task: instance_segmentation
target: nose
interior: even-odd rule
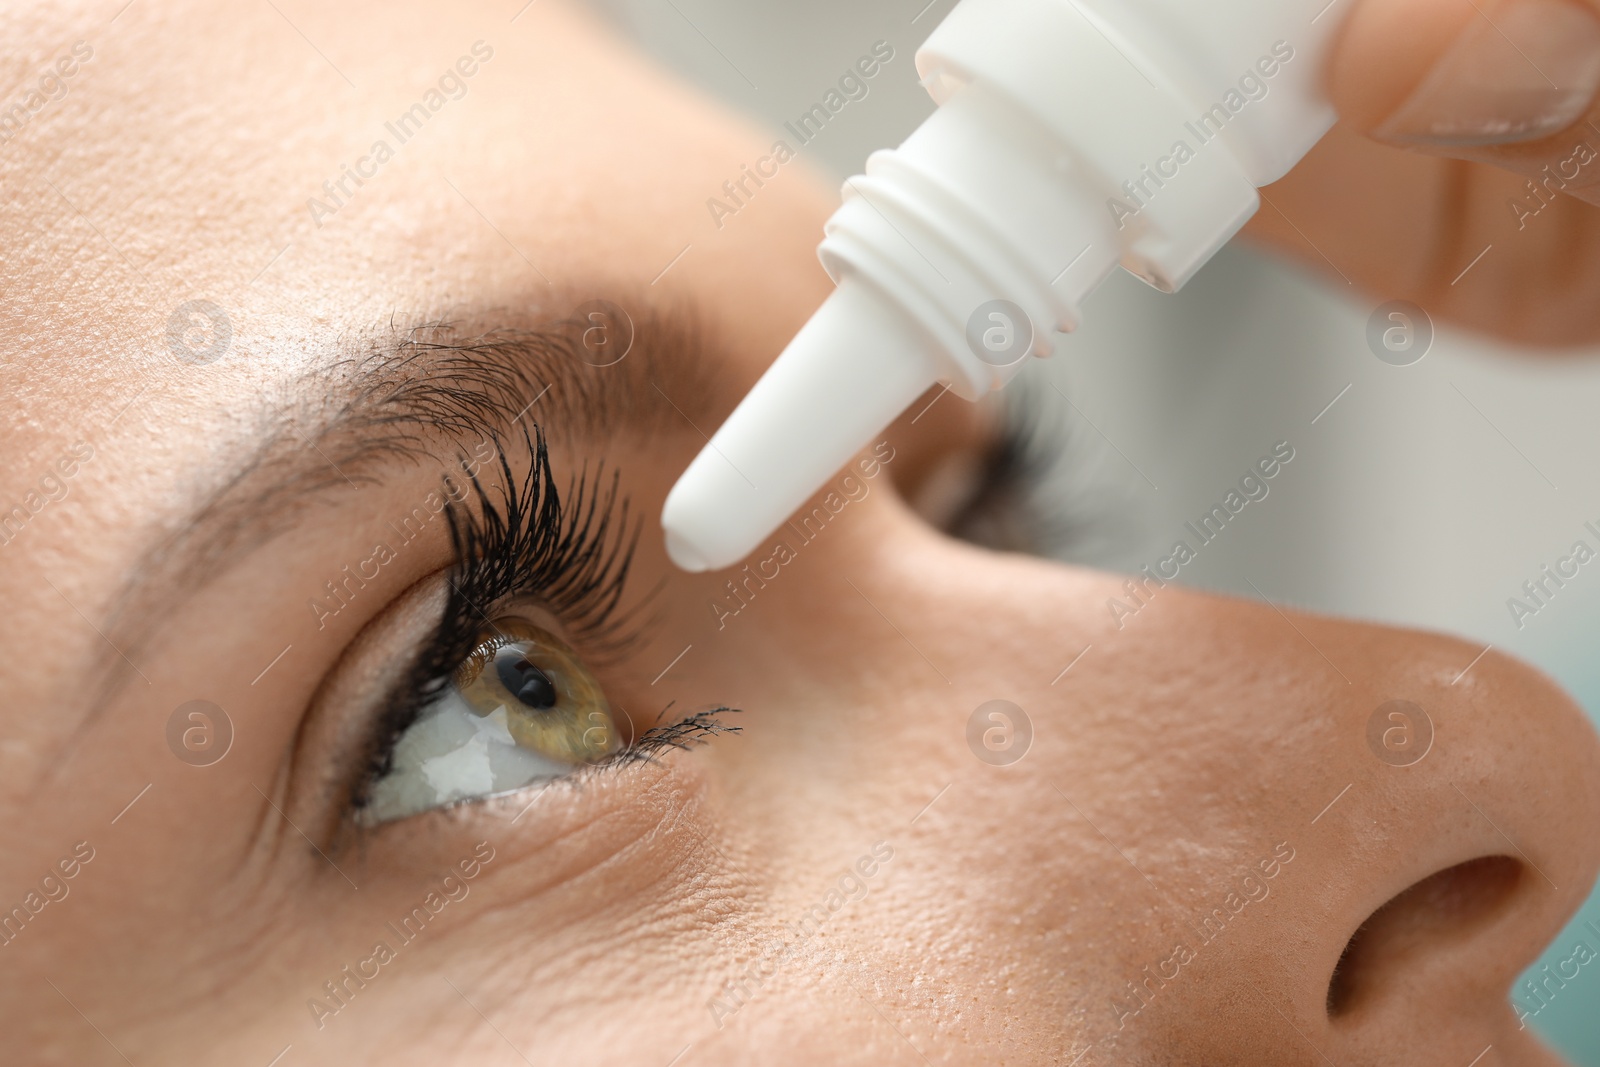
[[[1514,658],[1453,638],[1308,615],[1272,605],[1163,588],[1123,630],[1087,627],[1063,640],[1063,604],[1101,606],[1124,585],[1109,579],[1052,579],[1019,563],[1012,604],[1026,634],[1051,634],[1068,656],[1092,642],[1095,650],[1076,667],[1070,696],[1051,683],[1061,664],[1023,664],[1041,682],[1019,702],[1061,709],[1061,721],[1036,726],[1037,773],[1056,780],[1039,791],[1044,811],[1059,784],[1077,807],[1063,811],[1066,828],[1086,833],[1085,849],[1107,848],[1113,879],[1137,870],[1134,888],[1112,881],[1124,901],[1148,888],[1172,926],[1112,977],[1116,1041],[1187,1053],[1174,1062],[1475,1067],[1556,1062],[1508,1002],[1510,987],[1584,900],[1600,867],[1600,744],[1582,711],[1548,678]],[[993,655],[1014,676],[1034,647],[1007,633]],[[985,595],[1004,588],[1001,566],[990,565]]]
[[[1324,917],[1308,916],[1305,953],[1290,1002],[1275,1005],[1306,1062],[1464,1066],[1561,1062],[1539,1043],[1507,998],[1512,982],[1539,954],[1586,897],[1600,865],[1600,766],[1594,732],[1579,709],[1549,680],[1519,661],[1451,639],[1296,617],[1304,636],[1350,676],[1329,716],[1356,754],[1354,763],[1329,760],[1350,782],[1307,829],[1307,850],[1337,858],[1325,871]],[[1565,980],[1553,974],[1542,995],[1558,996]]]

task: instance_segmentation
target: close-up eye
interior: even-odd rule
[[[438,687],[438,694],[395,742],[387,771],[373,783],[358,819],[367,826],[402,818],[454,801],[475,799],[562,777],[578,767],[595,764],[616,753],[622,745],[609,705],[599,684],[570,647],[552,632],[522,617],[505,616],[487,627],[463,662]]]

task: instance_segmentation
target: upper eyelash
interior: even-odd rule
[[[395,744],[431,702],[492,621],[492,608],[509,597],[538,595],[586,651],[602,657],[620,654],[637,638],[645,613],[660,586],[625,611],[621,601],[643,526],[620,495],[619,471],[607,479],[601,466],[591,478],[587,468],[569,483],[566,495],[557,490],[543,430],[520,434],[531,465],[519,484],[502,442],[496,438],[499,480],[487,483],[475,473],[468,474],[473,504],[461,505],[459,491],[448,491],[446,515],[456,564],[450,574],[446,603],[436,630],[387,699],[361,772],[353,782],[352,808],[364,804],[368,787],[389,770]]]
[[[620,471],[613,470],[607,483],[603,463],[595,470],[593,483],[587,466],[570,482],[565,495],[556,490],[543,430],[523,430],[522,441],[533,463],[519,490],[503,446],[498,451],[501,479],[498,506],[476,473],[469,476],[478,508],[466,509],[452,501],[446,513],[458,569],[451,582],[445,617],[474,615],[482,622],[489,622],[485,608],[509,595],[537,593],[587,652],[606,658],[624,651],[637,635],[637,619],[656,591],[625,614],[618,609],[642,530],[642,520],[630,521],[630,502],[619,495]]]

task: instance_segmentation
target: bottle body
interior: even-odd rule
[[[961,0],[917,53],[917,70],[940,108],[896,149],[873,153],[864,173],[845,182],[844,202],[827,224],[818,255],[839,287],[735,411],[670,494],[662,518],[673,559],[691,571],[726,566],[744,556],[926,387],[940,381],[970,401],[1006,384],[1029,356],[1050,355],[1055,332],[1075,329],[1083,299],[1120,265],[1165,292],[1178,289],[1243,226],[1260,205],[1256,187],[1278,179],[1315,144],[1335,120],[1320,81],[1342,10],[1298,11],[1278,0]]]
[[[1119,264],[1162,291],[1176,291],[1239,230],[1260,204],[1255,187],[1277,180],[1319,140],[1335,119],[1320,84],[1323,62],[1338,22],[1332,11],[1319,18],[1276,0],[1199,4],[1187,0],[962,0],[917,53],[918,72],[941,108],[897,149],[873,154],[863,175],[845,183],[845,203],[827,226],[820,257],[835,280],[859,273],[904,307],[942,352],[941,375],[969,399],[1004,383],[1019,365],[969,355],[965,329],[974,310],[1000,297],[1021,308],[1034,337],[1033,355],[1048,355],[1054,331],[1076,328],[1081,301]]]

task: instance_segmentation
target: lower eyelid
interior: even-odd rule
[[[507,794],[447,804],[417,816],[356,831],[329,854],[362,887],[404,884],[451,865],[477,842],[488,842],[496,856],[472,884],[482,903],[524,904],[551,894],[562,900],[582,899],[586,910],[566,917],[573,922],[596,920],[595,936],[614,932],[610,909],[625,913],[647,899],[655,902],[683,900],[688,884],[699,884],[709,865],[721,862],[716,850],[704,842],[715,833],[700,814],[707,804],[708,764],[681,759],[668,763],[586,767],[562,779]],[[685,834],[685,824],[698,824],[699,830]]]
[[[715,736],[740,733],[742,728],[722,722],[723,716],[737,714],[739,709],[721,706],[701,710],[633,737],[626,746],[597,763],[573,767],[550,761],[514,744],[503,720],[490,716],[487,722],[470,712],[460,696],[452,690],[438,702],[439,710],[415,724],[394,750],[394,773],[372,784],[367,805],[358,811],[357,823],[370,827],[444,809],[472,806],[551,785],[578,782],[597,773],[657,762],[659,755],[672,749],[687,750],[700,746]],[[439,776],[431,777],[425,769],[429,760],[450,759],[460,753],[460,765],[439,767]],[[484,739],[481,752],[466,751],[473,740]],[[406,772],[422,770],[422,779]],[[430,722],[439,723],[430,733]]]
[[[395,745],[390,773],[372,784],[368,801],[360,813],[361,821],[369,825],[414,814],[457,800],[470,800],[522,789],[537,782],[559,779],[574,769],[518,746],[507,729],[504,708],[484,718],[474,714],[454,687],[447,687],[443,694]]]

